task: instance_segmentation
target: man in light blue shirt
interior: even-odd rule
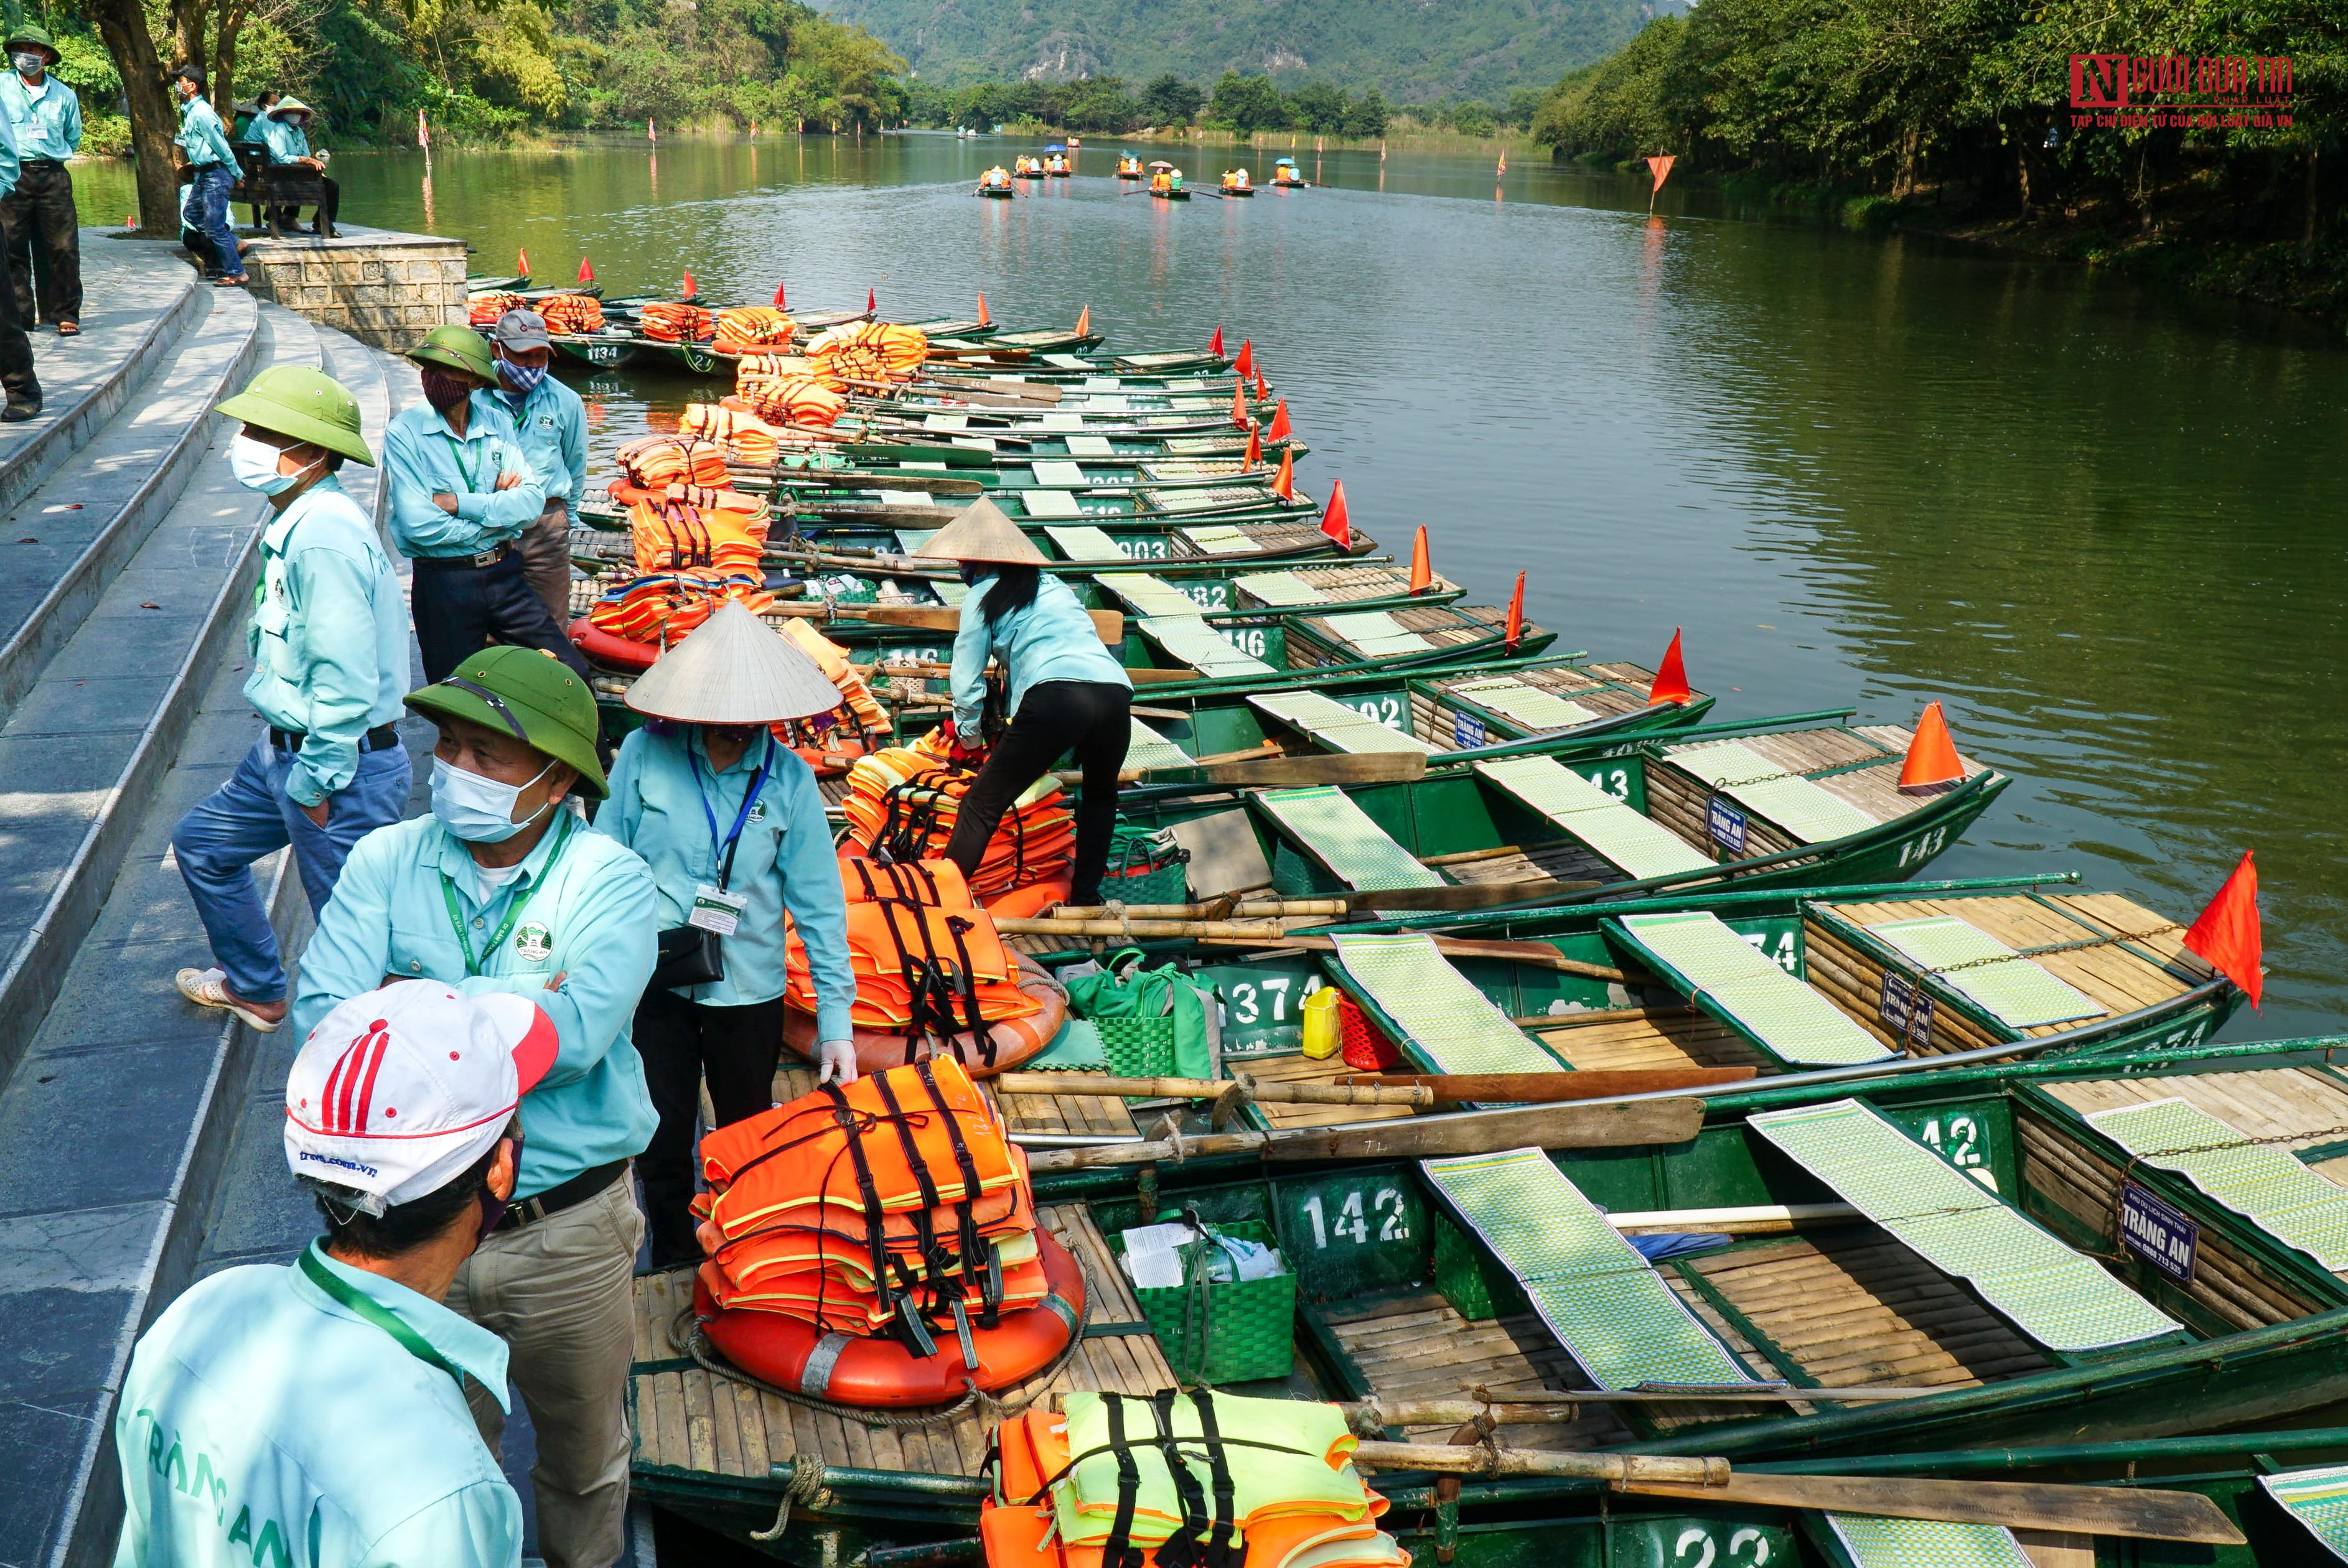
[[[415,625],[427,680],[438,681],[487,644],[500,643],[544,650],[587,680],[589,667],[545,605],[530,589],[515,541],[546,510],[546,490],[507,409],[490,389],[499,381],[496,364],[482,338],[464,326],[436,327],[407,356],[418,364],[426,402],[395,416],[385,441],[394,541],[415,563],[412,597]]]
[[[42,395],[30,347],[13,288],[0,289],[0,388],[5,388],[5,405],[0,408],[0,421],[14,423],[35,419],[42,412]],[[15,189],[20,174],[14,128],[5,113],[0,113],[0,251],[8,245],[8,232],[5,219],[5,199]]]
[[[272,167],[302,165],[317,173],[321,193],[311,231],[319,235],[332,235],[339,202],[339,183],[325,175],[325,159],[312,149],[306,129],[315,112],[304,102],[290,96],[281,97],[273,91],[263,95],[250,134],[266,149]],[[298,223],[298,209],[290,205],[279,209],[281,227],[293,228]]]
[[[184,63],[170,73],[179,99],[181,129],[173,141],[182,150],[183,163],[193,189],[191,210],[191,226],[211,242],[219,272],[216,282],[223,286],[246,284],[249,281],[241,260],[241,248],[228,223],[229,198],[239,173],[236,157],[219,116],[205,98],[206,77],[201,67]]]
[[[532,1488],[549,1564],[608,1565],[620,1556],[630,1453],[623,1398],[632,1348],[631,1276],[643,1230],[628,1174],[656,1123],[629,1023],[655,962],[656,900],[651,872],[634,853],[585,825],[566,803],[574,789],[602,796],[606,786],[595,753],[598,711],[583,681],[535,650],[501,646],[473,653],[447,679],[408,695],[407,705],[438,724],[430,815],[380,829],[358,843],[303,958],[293,1023],[307,1031],[340,1002],[395,978],[428,979],[467,996],[516,995],[533,999],[552,1022],[559,1043],[553,1066],[520,1103],[525,1142],[513,1208],[457,1276],[446,1304],[503,1337],[537,1437]],[[501,1440],[502,1414],[478,1396],[472,1409],[493,1450]]]
[[[531,588],[560,625],[569,625],[572,573],[570,535],[586,484],[585,410],[580,395],[550,374],[553,351],[543,317],[533,312],[515,309],[499,317],[491,337],[499,379],[498,396],[510,411],[546,493],[546,510],[525,529],[518,543]]]
[[[78,334],[82,299],[78,249],[78,222],[67,160],[77,154],[83,134],[77,92],[46,74],[60,56],[48,33],[29,23],[10,31],[5,45],[12,68],[0,86],[0,115],[11,122],[20,169],[15,190],[0,200],[0,222],[5,222],[10,270],[20,319],[33,321],[36,280],[39,319],[52,324],[62,337]]]
[[[163,1312],[137,1346],[119,1398],[114,1432],[126,1513],[115,1568],[176,1568],[230,1563],[325,1568],[518,1568],[522,1529],[519,1501],[474,1422],[468,1399],[506,1399],[508,1351],[496,1336],[443,1307],[439,1299],[512,1194],[518,1151],[514,1106],[551,1058],[545,1018],[522,998],[466,999],[438,986],[401,985],[354,998],[306,1042],[287,1077],[284,1143],[289,1165],[315,1199],[328,1232],[290,1265],[231,1267],[192,1286]]]
[[[372,466],[355,398],[335,380],[306,367],[265,369],[220,412],[245,423],[227,454],[233,475],[273,508],[262,534],[263,569],[246,641],[253,666],[243,689],[265,728],[228,781],[188,813],[173,832],[174,856],[209,936],[215,966],[179,971],[178,989],[197,1005],[228,1010],[264,1032],[276,1029],[286,1012],[286,981],[274,933],[249,867],[290,844],[314,914],[324,908],[353,845],[377,827],[399,820],[410,794],[411,763],[394,729],[409,674],[407,622],[400,589],[370,520],[342,490],[335,472],[347,459]]]

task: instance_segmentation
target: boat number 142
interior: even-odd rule
[[[1333,1219],[1325,1214],[1323,1195],[1316,1192],[1306,1198],[1303,1207],[1311,1223],[1316,1249],[1327,1249],[1332,1235],[1358,1245],[1370,1241],[1369,1225],[1373,1218],[1379,1222],[1376,1239],[1381,1242],[1408,1241],[1411,1234],[1405,1221],[1404,1199],[1400,1192],[1391,1187],[1378,1189],[1369,1202],[1365,1212],[1364,1194],[1358,1189],[1347,1193]]]

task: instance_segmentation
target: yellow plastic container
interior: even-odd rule
[[[1341,1041],[1337,1009],[1341,993],[1336,987],[1324,987],[1306,998],[1302,1009],[1303,1055],[1315,1061],[1328,1058],[1338,1050]]]

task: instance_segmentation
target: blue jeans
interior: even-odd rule
[[[244,270],[238,252],[237,242],[228,224],[229,198],[235,180],[234,172],[224,165],[211,164],[194,170],[187,217],[188,224],[210,241],[218,253],[218,264],[223,275],[242,275]]]
[[[360,753],[353,781],[329,798],[329,824],[320,829],[283,791],[292,754],[277,748],[264,733],[227,783],[191,809],[173,831],[174,855],[231,992],[243,1001],[276,1001],[285,998],[286,979],[274,934],[249,867],[290,843],[314,915],[326,906],[352,845],[366,833],[402,819],[410,793],[412,764],[403,746]]]

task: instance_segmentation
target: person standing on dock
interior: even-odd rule
[[[1071,751],[1083,776],[1070,898],[1075,905],[1097,905],[1117,815],[1118,776],[1130,739],[1131,682],[1117,657],[1105,648],[1090,616],[1064,581],[1043,571],[1047,558],[999,507],[983,499],[920,547],[920,555],[959,562],[969,591],[963,600],[951,667],[953,757],[984,764],[961,806],[944,855],[968,876],[975,874],[1000,819],[1014,800]],[[1012,722],[989,751],[981,729],[990,657],[999,658],[1006,671]]]
[[[407,706],[438,724],[430,815],[380,829],[359,843],[303,958],[293,1018],[306,1033],[345,1002],[396,977],[431,981],[469,997],[527,996],[553,1021],[556,1062],[520,1104],[524,1148],[512,1204],[456,1275],[444,1304],[502,1337],[537,1439],[532,1480],[541,1539],[551,1568],[607,1568],[621,1556],[631,1450],[624,1399],[632,1350],[632,1272],[644,1233],[629,1171],[656,1126],[630,1022],[655,965],[657,901],[653,876],[638,855],[582,823],[568,797],[607,793],[596,750],[599,713],[588,686],[566,667],[531,649],[503,647],[474,651],[447,678],[407,695]],[[486,1390],[471,1390],[472,1409],[492,1453],[500,1450],[504,1414]]]
[[[43,400],[31,348],[12,288],[0,289],[0,388],[5,388],[5,407],[0,407],[0,421],[14,423],[33,419],[42,412]],[[14,129],[5,114],[0,114],[0,253],[5,253],[12,242],[5,220],[6,197],[14,190],[19,173]]]
[[[594,827],[632,848],[651,866],[659,892],[664,958],[635,1014],[634,1031],[660,1123],[640,1164],[655,1269],[700,1262],[693,1214],[695,1130],[705,1073],[716,1127],[767,1110],[784,1040],[787,913],[806,950],[816,992],[820,1081],[848,1083],[858,1076],[851,1009],[857,995],[841,876],[815,774],[793,750],[774,741],[770,725],[837,709],[841,696],[819,666],[738,603],[728,603],[660,659],[628,692],[627,705],[653,721],[626,736],[612,766],[610,797]]]
[[[441,1297],[508,1205],[522,1152],[516,1107],[555,1061],[554,1030],[544,1013],[521,996],[463,997],[444,987],[400,985],[357,995],[328,1015],[294,1060],[286,1084],[283,1142],[288,1166],[314,1198],[326,1230],[290,1264],[229,1267],[189,1287],[139,1340],[113,1421],[125,1509],[115,1568],[180,1568],[193,1563],[431,1564],[436,1568],[517,1568],[522,1534],[521,1507],[493,1451],[480,1442],[468,1399],[507,1400],[508,1350],[495,1335],[443,1307]],[[365,1075],[356,1096],[338,1088]]]
[[[509,411],[547,496],[544,511],[525,528],[517,543],[529,585],[561,628],[571,623],[571,534],[586,486],[585,410],[579,395],[550,374],[552,348],[543,316],[523,308],[501,314],[491,336],[499,379],[498,395]]]
[[[77,335],[82,304],[77,216],[67,161],[77,153],[82,138],[81,116],[76,91],[46,74],[60,56],[48,32],[29,23],[11,30],[5,44],[12,69],[0,89],[0,114],[10,119],[20,169],[15,189],[0,202],[0,220],[5,220],[9,266],[19,319],[29,323],[34,318],[36,282],[38,319],[52,325],[60,336]]]
[[[173,142],[182,149],[185,169],[193,189],[189,211],[191,226],[208,239],[216,251],[220,275],[215,281],[223,287],[249,283],[241,258],[241,248],[228,222],[229,198],[237,177],[237,159],[219,116],[205,98],[206,77],[201,67],[183,63],[170,73],[180,99],[181,128]]]
[[[437,682],[485,646],[497,643],[543,650],[587,679],[588,666],[529,584],[515,540],[546,511],[546,491],[505,405],[489,389],[499,384],[497,365],[481,336],[463,326],[437,327],[407,356],[419,364],[425,402],[395,416],[384,442],[393,536],[400,551],[414,560],[412,597],[415,625],[427,679]]]
[[[230,470],[244,487],[266,497],[274,511],[261,533],[262,573],[246,641],[252,665],[243,692],[266,726],[227,782],[191,810],[173,831],[174,857],[207,932],[215,966],[178,971],[177,989],[196,1005],[229,1011],[263,1033],[276,1030],[286,1013],[286,979],[275,935],[250,866],[289,844],[314,915],[327,906],[352,845],[376,828],[400,819],[410,794],[411,762],[394,728],[408,678],[407,630],[402,593],[372,521],[342,490],[335,474],[346,459],[373,466],[355,397],[335,380],[309,367],[278,366],[263,371],[219,412],[245,425],[229,446]]]

